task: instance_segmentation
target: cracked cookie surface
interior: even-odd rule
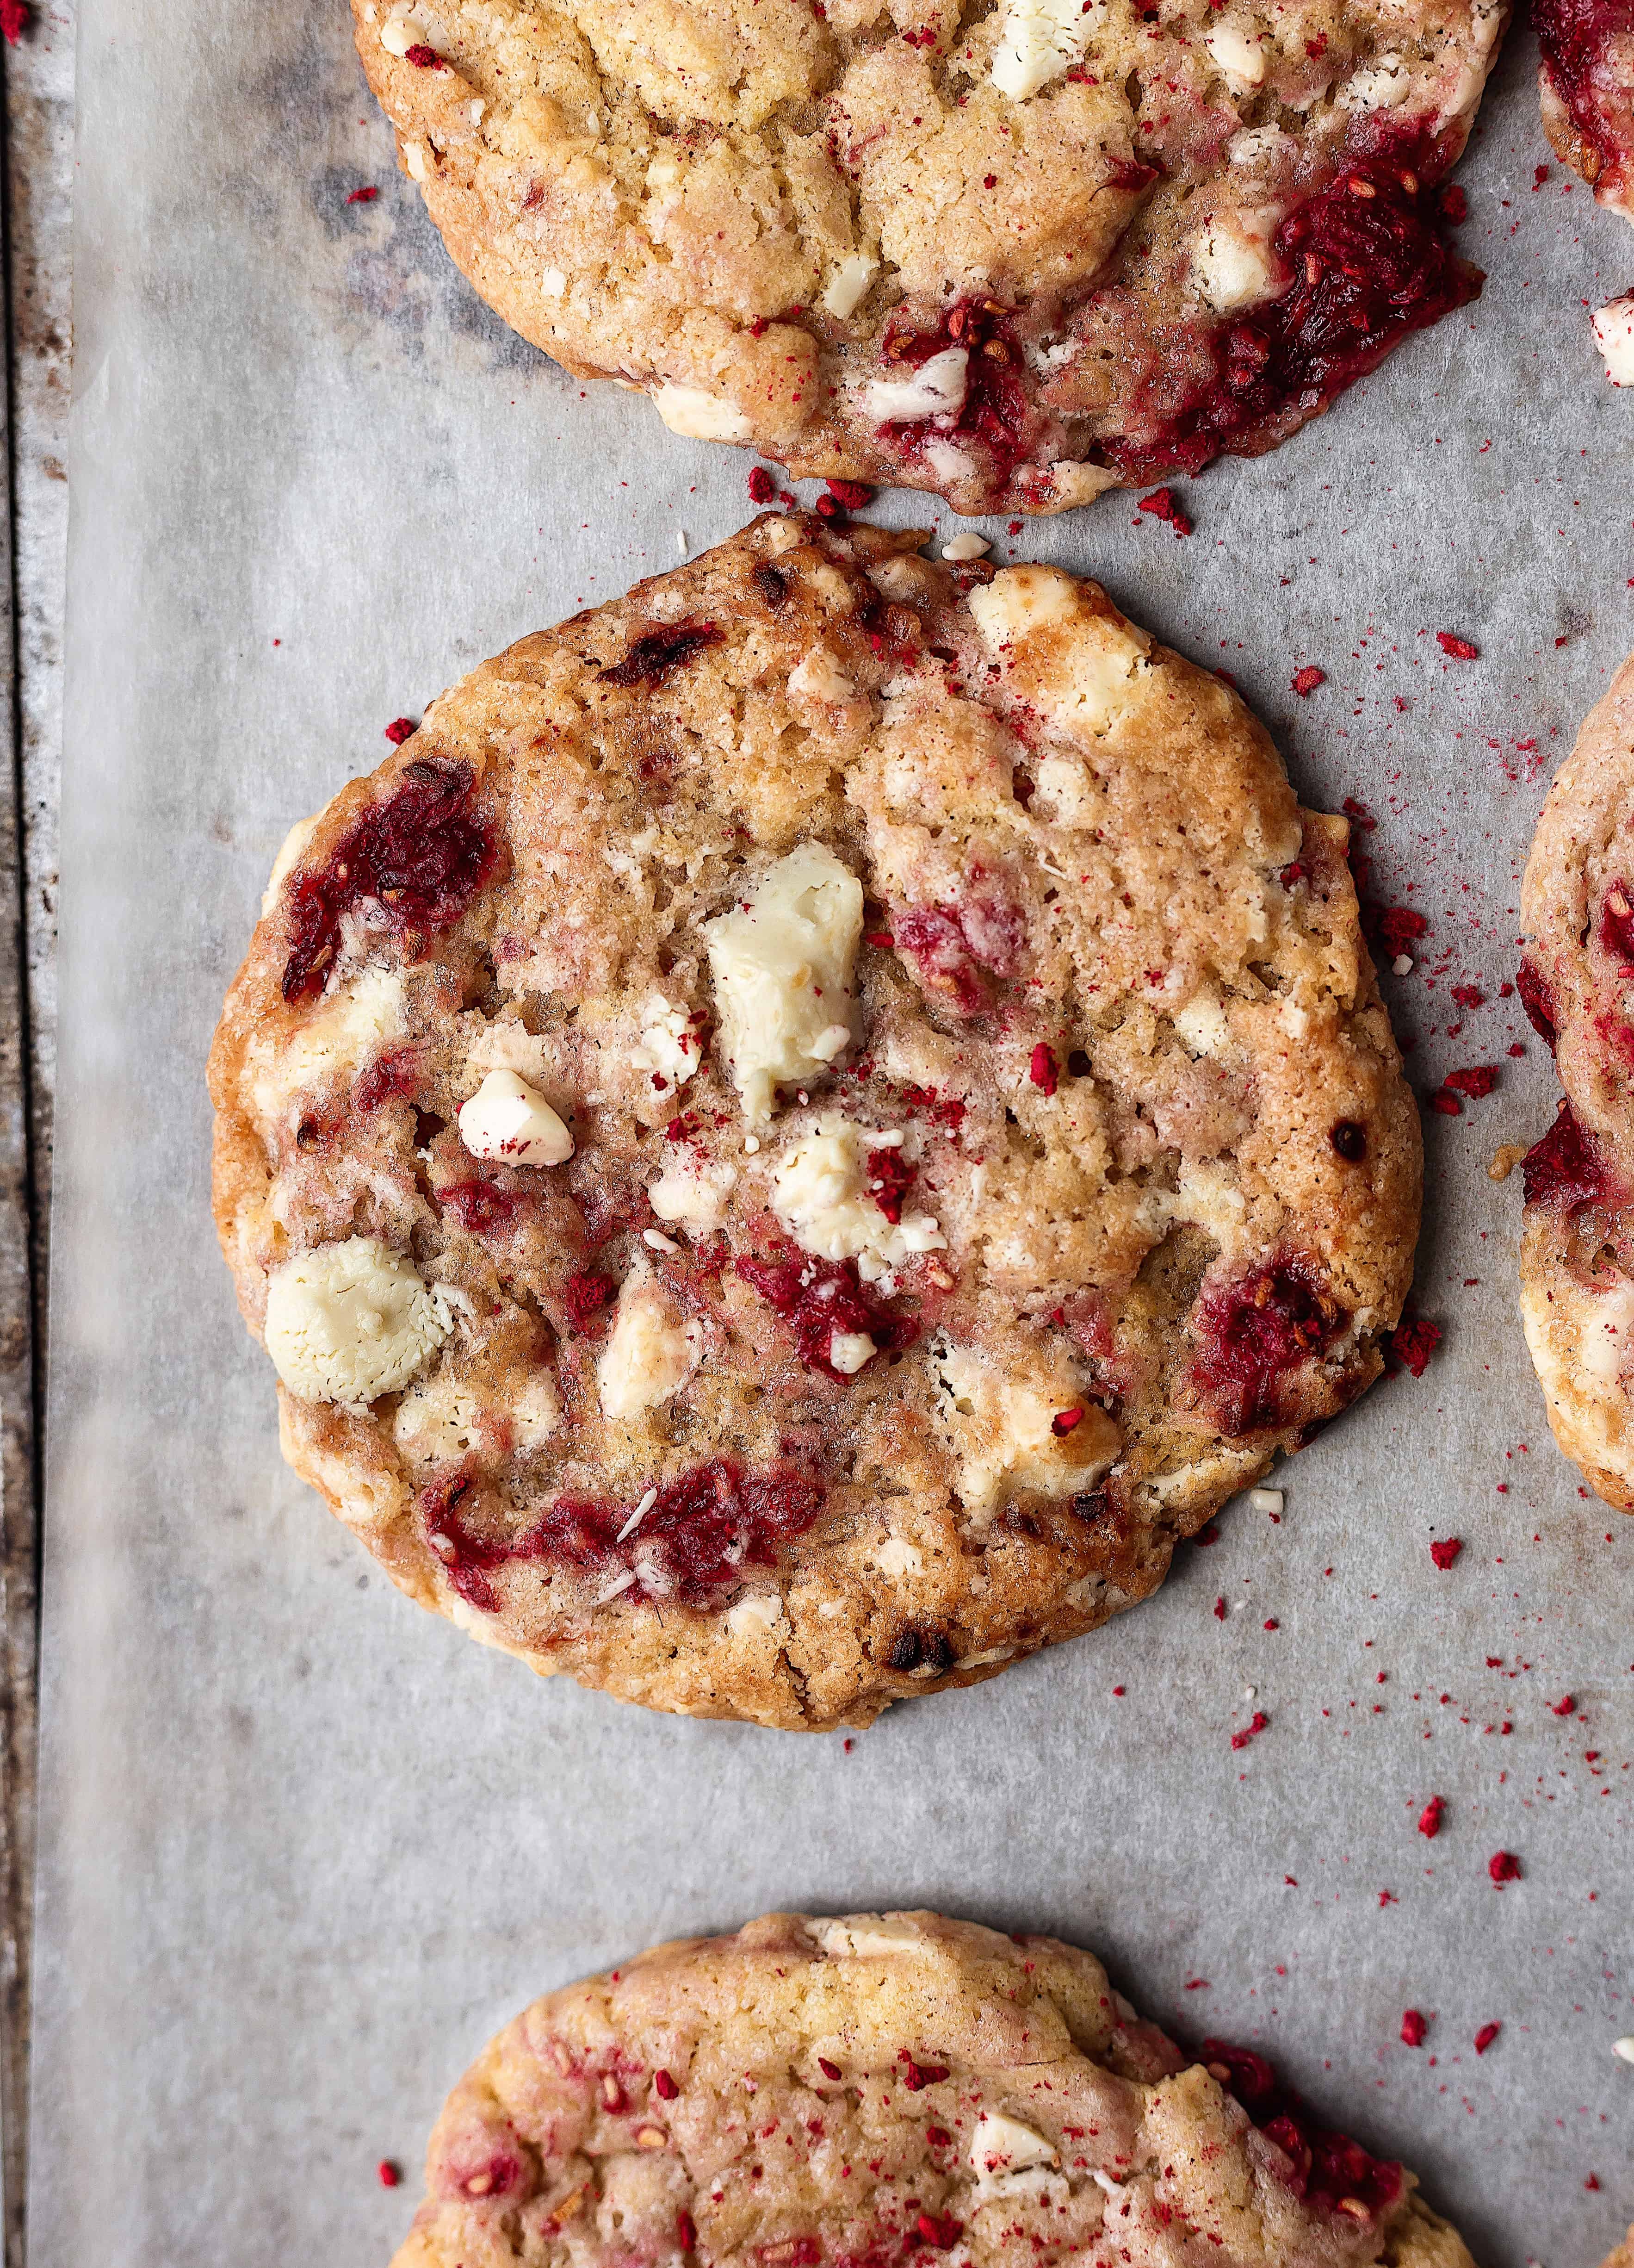
[[[650,1706],[799,1727],[867,1723],[888,1700],[979,1680],[1147,1596],[1176,1544],[1370,1383],[1410,1279],[1421,1179],[1417,1121],[1359,932],[1342,821],[1300,811],[1270,740],[1233,690],[1129,624],[1097,586],[1048,568],[953,568],[916,556],[916,537],[771,514],[696,563],[510,649],[438,699],[411,740],[291,836],[211,1052],[217,1219],[247,1320],[278,1366],[283,1450],[406,1592],[490,1642]]]
[[[1439,185],[1461,151],[1508,13],[1504,0],[352,0],[359,55],[448,249],[478,291],[522,334],[579,377],[613,377],[647,392],[676,432],[751,445],[799,473],[934,490],[963,511],[1057,512],[1113,487],[1274,447],[1409,335],[1474,297],[1480,275],[1451,249]]]
[[[677,1941],[537,2001],[493,2041],[450,2096],[427,2150],[426,2193],[395,2268],[623,2268],[630,2260],[730,2268],[989,2268],[1072,2260],[1090,2268],[1473,2268],[1459,2235],[1421,2202],[1411,2174],[1320,2123],[1255,2052],[1208,2041],[1194,2058],[1134,2013],[1092,1955],[1044,1936],[1016,1937],[922,1911],[822,1918],[771,1914],[730,1937]]]
[[[1518,989],[1531,1021],[1554,1050],[1564,1094],[1554,1124],[1526,1157],[1520,1270],[1522,1321],[1557,1440],[1607,1503],[1634,1512],[1634,659],[1628,660],[1585,722],[1574,748],[1550,788],[1523,877],[1521,908],[1526,942]]]

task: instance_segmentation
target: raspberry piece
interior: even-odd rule
[[[1478,2055],[1483,2055],[1498,2036],[1502,2028],[1499,2021],[1492,2021],[1482,2026],[1474,2037],[1475,2052]]]
[[[417,720],[403,716],[394,719],[384,728],[384,736],[394,746],[401,746],[417,729]]]
[[[1029,1068],[1030,1082],[1047,1097],[1051,1097],[1056,1093],[1059,1082],[1058,1066],[1053,1049],[1046,1043],[1040,1042],[1032,1049]]]
[[[379,193],[377,186],[363,186],[350,193],[346,200],[348,204],[367,203],[375,201]]]
[[[1402,2019],[1400,2036],[1403,2044],[1410,2048],[1417,2048],[1423,2044],[1427,2032],[1426,2020],[1420,2011],[1410,2008],[1404,2011]]]
[[[377,2166],[377,2177],[380,2186],[390,2189],[399,2186],[402,2179],[401,2169],[396,2162],[389,2159],[382,2159]]]
[[[446,67],[434,48],[423,42],[415,42],[405,50],[405,60],[417,69],[440,70]]]
[[[1139,501],[1138,510],[1170,525],[1177,539],[1188,536],[1194,531],[1194,523],[1178,504],[1172,490],[1166,485]]]
[[[872,1198],[887,1220],[893,1225],[900,1223],[905,1197],[916,1176],[916,1168],[904,1159],[900,1148],[884,1147],[869,1151],[866,1162],[867,1184]]]
[[[1568,1211],[1599,1199],[1604,1193],[1605,1177],[1597,1144],[1576,1120],[1569,1102],[1561,1101],[1553,1126],[1527,1154],[1522,1165],[1525,1203]]]
[[[600,1328],[604,1310],[615,1299],[617,1286],[605,1275],[593,1271],[576,1271],[567,1278],[561,1294],[572,1328],[580,1331]]]
[[[1326,673],[1315,665],[1307,665],[1298,670],[1291,680],[1291,689],[1300,697],[1307,697],[1326,681]]]
[[[1238,1435],[1278,1421],[1286,1375],[1322,1353],[1349,1320],[1306,1260],[1290,1256],[1273,1260],[1230,1282],[1203,1290],[1194,1308],[1193,1323],[1200,1348],[1191,1371],[1196,1384],[1211,1401],[1222,1432]]]
[[[1574,1696],[1568,1694],[1557,1703],[1551,1705],[1552,1713],[1563,1718],[1570,1717],[1575,1713],[1577,1705]]]
[[[1246,1748],[1252,1740],[1269,1727],[1270,1720],[1265,1713],[1255,1710],[1248,1725],[1233,1733],[1231,1737],[1231,1747],[1235,1752]]]
[[[1445,1799],[1436,1794],[1431,1798],[1422,1811],[1417,1822],[1417,1830],[1427,1838],[1433,1839],[1439,1832],[1446,1807]]]
[[[1436,635],[1438,644],[1443,652],[1451,658],[1465,660],[1472,660],[1479,658],[1479,649],[1469,640],[1452,632],[1439,630]]]
[[[654,2088],[660,2100],[669,2102],[677,2099],[680,2091],[674,2080],[667,2070],[659,2069],[654,2074]]]
[[[911,1322],[894,1316],[860,1282],[855,1261],[835,1262],[797,1252],[768,1258],[747,1256],[737,1259],[734,1271],[791,1326],[800,1361],[836,1382],[848,1385],[853,1374],[837,1371],[829,1357],[835,1334],[867,1335],[879,1352],[893,1351],[910,1344],[916,1332]]]
[[[1445,1082],[1446,1087],[1474,1099],[1483,1098],[1490,1094],[1497,1084],[1499,1067],[1496,1065],[1479,1065],[1457,1069],[1448,1073]]]
[[[1554,1015],[1553,996],[1549,987],[1532,963],[1524,960],[1518,969],[1515,990],[1530,1024],[1554,1050],[1557,1036]]]
[[[1464,1547],[1461,1538],[1447,1538],[1432,1542],[1430,1547],[1432,1560],[1437,1568],[1444,1572],[1452,1569]]]
[[[286,891],[292,940],[283,978],[283,997],[291,1003],[320,992],[340,941],[342,917],[353,907],[368,901],[399,931],[443,930],[460,917],[493,873],[499,858],[491,821],[471,806],[476,777],[469,763],[422,761],[407,764],[387,800],[372,806],[346,835],[320,871],[298,870]]]
[[[764,505],[772,500],[776,493],[775,481],[769,471],[763,465],[756,465],[747,474],[747,491],[751,501],[757,505]]]
[[[841,507],[848,512],[859,511],[872,500],[874,490],[862,482],[829,477],[826,484],[828,492]]]
[[[1488,1863],[1489,1874],[1494,1884],[1501,1888],[1506,1883],[1521,1878],[1521,1866],[1519,1858],[1513,1853],[1501,1851],[1493,1854]]]
[[[722,643],[723,632],[712,622],[687,622],[657,627],[636,638],[620,661],[598,672],[602,681],[621,688],[660,685],[698,653]]]

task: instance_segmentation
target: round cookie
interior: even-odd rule
[[[352,0],[363,65],[454,261],[509,323],[578,377],[609,377],[646,392],[675,432],[750,445],[805,475],[928,488],[965,511],[1057,512],[1113,487],[1198,469],[1222,452],[1256,456],[1287,438],[1407,335],[1476,296],[1481,276],[1449,247],[1439,186],[1461,151],[1508,13],[1506,0],[1003,0],[986,12],[930,0],[585,0],[555,8],[506,0]]]
[[[1096,585],[1047,568],[953,569],[915,556],[918,537],[773,514],[694,563],[513,647],[436,701],[413,739],[290,838],[212,1049],[216,1216],[246,1317],[279,1368],[283,1450],[408,1594],[533,1663],[660,1708],[806,1727],[867,1723],[889,1699],[979,1679],[1147,1595],[1176,1543],[1371,1381],[1410,1282],[1420,1189],[1418,1124],[1359,932],[1342,821],[1299,811],[1270,740],[1233,690],[1130,625]]]
[[[1527,1157],[1520,1268],[1522,1321],[1557,1440],[1604,1499],[1622,1510],[1634,1511],[1634,659],[1630,660],[1586,720],[1573,751],[1556,777],[1539,821],[1523,880],[1521,912],[1527,939],[1518,988],[1531,1020],[1554,1049],[1564,1094],[1555,1123]]]
[[[1012,1937],[924,1911],[821,1919],[774,1913],[727,1937],[677,1941],[537,2001],[491,2043],[448,2099],[427,2150],[425,2197],[394,2268],[619,2268],[634,2259],[690,2268],[999,2268],[1016,2260],[1078,2260],[1089,2268],[1167,2268],[1204,2258],[1236,2268],[1472,2268],[1461,2238],[1418,2199],[1412,2175],[1321,2125],[1255,2052],[1206,2041],[1195,2059],[1135,2014],[1092,1955],[1044,1936]]]
[[[1542,120],[1547,136],[1559,158],[1592,186],[1600,202],[1634,218],[1634,8],[1629,0],[1535,0],[1533,20],[1541,52],[1539,85]]]

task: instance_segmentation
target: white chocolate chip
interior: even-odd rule
[[[629,1278],[622,1289],[611,1331],[597,1366],[598,1389],[603,1412],[617,1420],[629,1418],[668,1399],[685,1381],[695,1366],[701,1344],[697,1325],[683,1323],[677,1309],[655,1278],[643,1271]]]
[[[1081,0],[1006,0],[990,76],[995,87],[1015,100],[1027,99],[1084,55],[1091,34],[1104,16],[1104,8]]]
[[[959,563],[985,556],[991,548],[989,540],[972,531],[962,531],[943,542],[942,558]]]
[[[765,873],[747,903],[703,926],[716,990],[720,1045],[751,1125],[771,1119],[776,1086],[804,1079],[828,1067],[850,1042],[854,966],[862,928],[863,892],[856,878],[824,845],[806,843]]]
[[[490,1071],[477,1090],[458,1110],[458,1124],[461,1142],[471,1155],[521,1167],[559,1165],[573,1156],[575,1145],[570,1129],[546,1100],[515,1071],[500,1069]]]
[[[822,308],[833,318],[842,320],[851,315],[867,292],[880,264],[872,255],[865,253],[850,255],[835,268],[822,295]]]
[[[915,423],[921,419],[954,413],[962,406],[967,394],[968,354],[965,348],[949,347],[929,357],[920,367],[901,379],[877,379],[867,381],[861,389],[865,415],[879,423]]]
[[[1284,1495],[1282,1491],[1269,1487],[1258,1486],[1249,1491],[1249,1502],[1251,1508],[1257,1512],[1281,1514],[1284,1505]]]
[[[452,1324],[445,1302],[429,1291],[411,1263],[373,1237],[354,1237],[298,1255],[274,1270],[269,1279],[264,1340],[280,1378],[291,1393],[305,1400],[331,1402],[359,1411],[385,1394],[400,1391],[447,1338]]]
[[[1594,337],[1604,361],[1606,377],[1615,387],[1634,386],[1634,294],[1625,294],[1607,303],[1594,313],[1591,320]]]
[[[835,1330],[830,1336],[828,1359],[833,1369],[845,1376],[851,1376],[861,1371],[878,1351],[876,1344],[869,1334]]]
[[[651,399],[668,430],[684,438],[739,441],[749,438],[750,423],[733,402],[695,387],[666,382],[653,389]]]

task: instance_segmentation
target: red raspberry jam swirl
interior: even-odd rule
[[[1527,1153],[1522,1164],[1524,1198],[1527,1206],[1542,1207],[1568,1214],[1579,1206],[1601,1201],[1607,1194],[1607,1177],[1598,1143],[1578,1123],[1568,1101],[1562,1100],[1553,1126]]]
[[[283,997],[291,1004],[320,993],[339,944],[342,917],[351,909],[366,903],[395,931],[445,929],[461,916],[493,873],[498,857],[491,819],[472,807],[475,773],[468,763],[420,759],[405,767],[394,792],[368,811],[343,838],[322,869],[298,871],[286,894],[291,942],[282,983]]]
[[[1321,191],[1291,210],[1274,237],[1274,253],[1291,285],[1281,298],[1221,327],[1213,342],[1215,379],[1153,438],[1144,444],[1108,443],[1106,454],[1125,479],[1143,485],[1174,469],[1194,474],[1224,451],[1253,456],[1275,444],[1279,422],[1291,409],[1313,416],[1373,368],[1402,340],[1476,297],[1483,279],[1442,238],[1432,185],[1444,167],[1435,144],[1417,136],[1402,138],[1393,151],[1356,155]]]
[[[521,1536],[493,1539],[476,1533],[464,1517],[475,1479],[468,1467],[445,1476],[421,1492],[420,1508],[426,1537],[458,1595],[479,1612],[497,1613],[502,1603],[491,1578],[499,1568],[519,1560],[555,1565],[607,1581],[628,1571],[636,1577],[619,1594],[637,1603],[651,1600],[674,1601],[691,1608],[710,1608],[752,1567],[773,1568],[793,1542],[814,1524],[822,1508],[825,1491],[814,1476],[791,1465],[747,1475],[736,1461],[722,1458],[697,1466],[662,1484],[635,1530],[620,1542],[634,1507],[585,1496],[563,1495]]]
[[[1313,1265],[1301,1258],[1278,1257],[1230,1282],[1204,1290],[1194,1308],[1193,1323],[1200,1349],[1192,1366],[1192,1379],[1211,1403],[1222,1432],[1234,1436],[1283,1421],[1283,1387],[1288,1374],[1325,1351],[1348,1323],[1349,1314],[1334,1301]]]
[[[835,1262],[792,1250],[765,1258],[745,1256],[735,1261],[735,1270],[791,1329],[801,1363],[838,1383],[850,1385],[855,1374],[836,1370],[829,1357],[834,1335],[867,1334],[880,1352],[895,1351],[910,1344],[915,1334],[911,1322],[893,1314],[859,1279],[855,1261]]]
[[[946,416],[884,424],[878,436],[909,459],[922,454],[928,440],[937,438],[954,446],[977,443],[990,461],[995,483],[1002,485],[1029,453],[1028,429],[1033,418],[1022,350],[1015,338],[1012,312],[989,300],[962,299],[930,328],[916,328],[911,322],[893,321],[881,342],[881,368],[886,376],[918,369],[935,356],[957,346],[967,349],[966,393],[959,410]]]
[[[1295,2094],[1280,2087],[1270,2062],[1257,2053],[1207,2039],[1201,2048],[1202,2060],[1213,2076],[1235,2097],[1255,2124],[1285,2154],[1290,2169],[1282,2177],[1298,2198],[1360,2221],[1372,2219],[1396,2202],[1402,2193],[1402,2170],[1398,2163],[1377,2160],[1350,2137],[1321,2127]]]

